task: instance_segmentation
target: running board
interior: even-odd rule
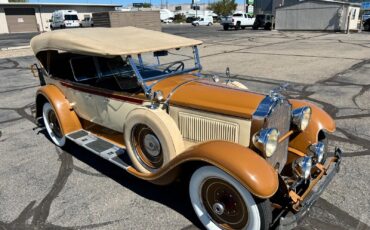
[[[83,147],[88,150],[105,159],[126,170],[128,169],[129,165],[123,161],[123,157],[126,152],[126,150],[119,147],[107,141],[102,139],[95,135],[83,129],[67,134],[66,137],[70,140],[78,145]]]

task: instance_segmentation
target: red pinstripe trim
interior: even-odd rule
[[[61,81],[61,84],[66,87],[74,89],[80,91],[97,95],[114,99],[120,100],[137,104],[141,104],[145,101],[144,100],[132,97],[125,96],[123,95],[119,95],[101,91],[100,90],[96,90],[89,88],[72,84],[70,83]]]

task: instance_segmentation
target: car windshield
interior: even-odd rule
[[[199,60],[197,51],[196,47],[187,47],[189,48],[174,49],[141,54],[130,57],[129,56],[129,60],[134,69],[136,73],[143,81],[147,81],[160,79],[168,77],[179,74],[189,73],[200,69]]]
[[[65,15],[64,19],[67,20],[78,20],[78,19],[77,15]]]

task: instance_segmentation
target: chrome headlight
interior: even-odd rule
[[[292,110],[292,123],[301,131],[305,130],[307,127],[309,123],[311,116],[312,111],[310,107],[309,106],[306,106],[302,107]]]
[[[270,157],[273,155],[277,148],[278,141],[279,135],[279,131],[275,128],[270,128],[266,129],[263,129],[253,135],[253,143],[256,147],[257,148],[264,153],[266,157]]]
[[[325,145],[324,143],[319,141],[318,143],[310,145],[309,150],[312,152],[313,156],[313,160],[315,164],[318,163],[324,164],[323,163],[325,162],[326,158]]]
[[[312,165],[312,158],[308,156],[304,156],[295,160],[292,165],[294,174],[300,178],[304,179],[308,179],[310,177]]]

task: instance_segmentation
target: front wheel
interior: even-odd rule
[[[236,180],[228,174],[216,167],[212,166],[205,166],[196,170],[193,174],[190,181],[189,190],[190,197],[195,213],[206,228],[211,230],[230,229],[245,229],[249,230],[256,229],[268,229],[272,220],[272,216],[271,207],[268,201],[258,202],[254,199],[250,192]]]
[[[223,28],[225,31],[229,29],[229,26],[228,25],[224,25]]]
[[[364,29],[365,31],[369,31],[370,29],[370,25],[368,24],[364,24]]]

